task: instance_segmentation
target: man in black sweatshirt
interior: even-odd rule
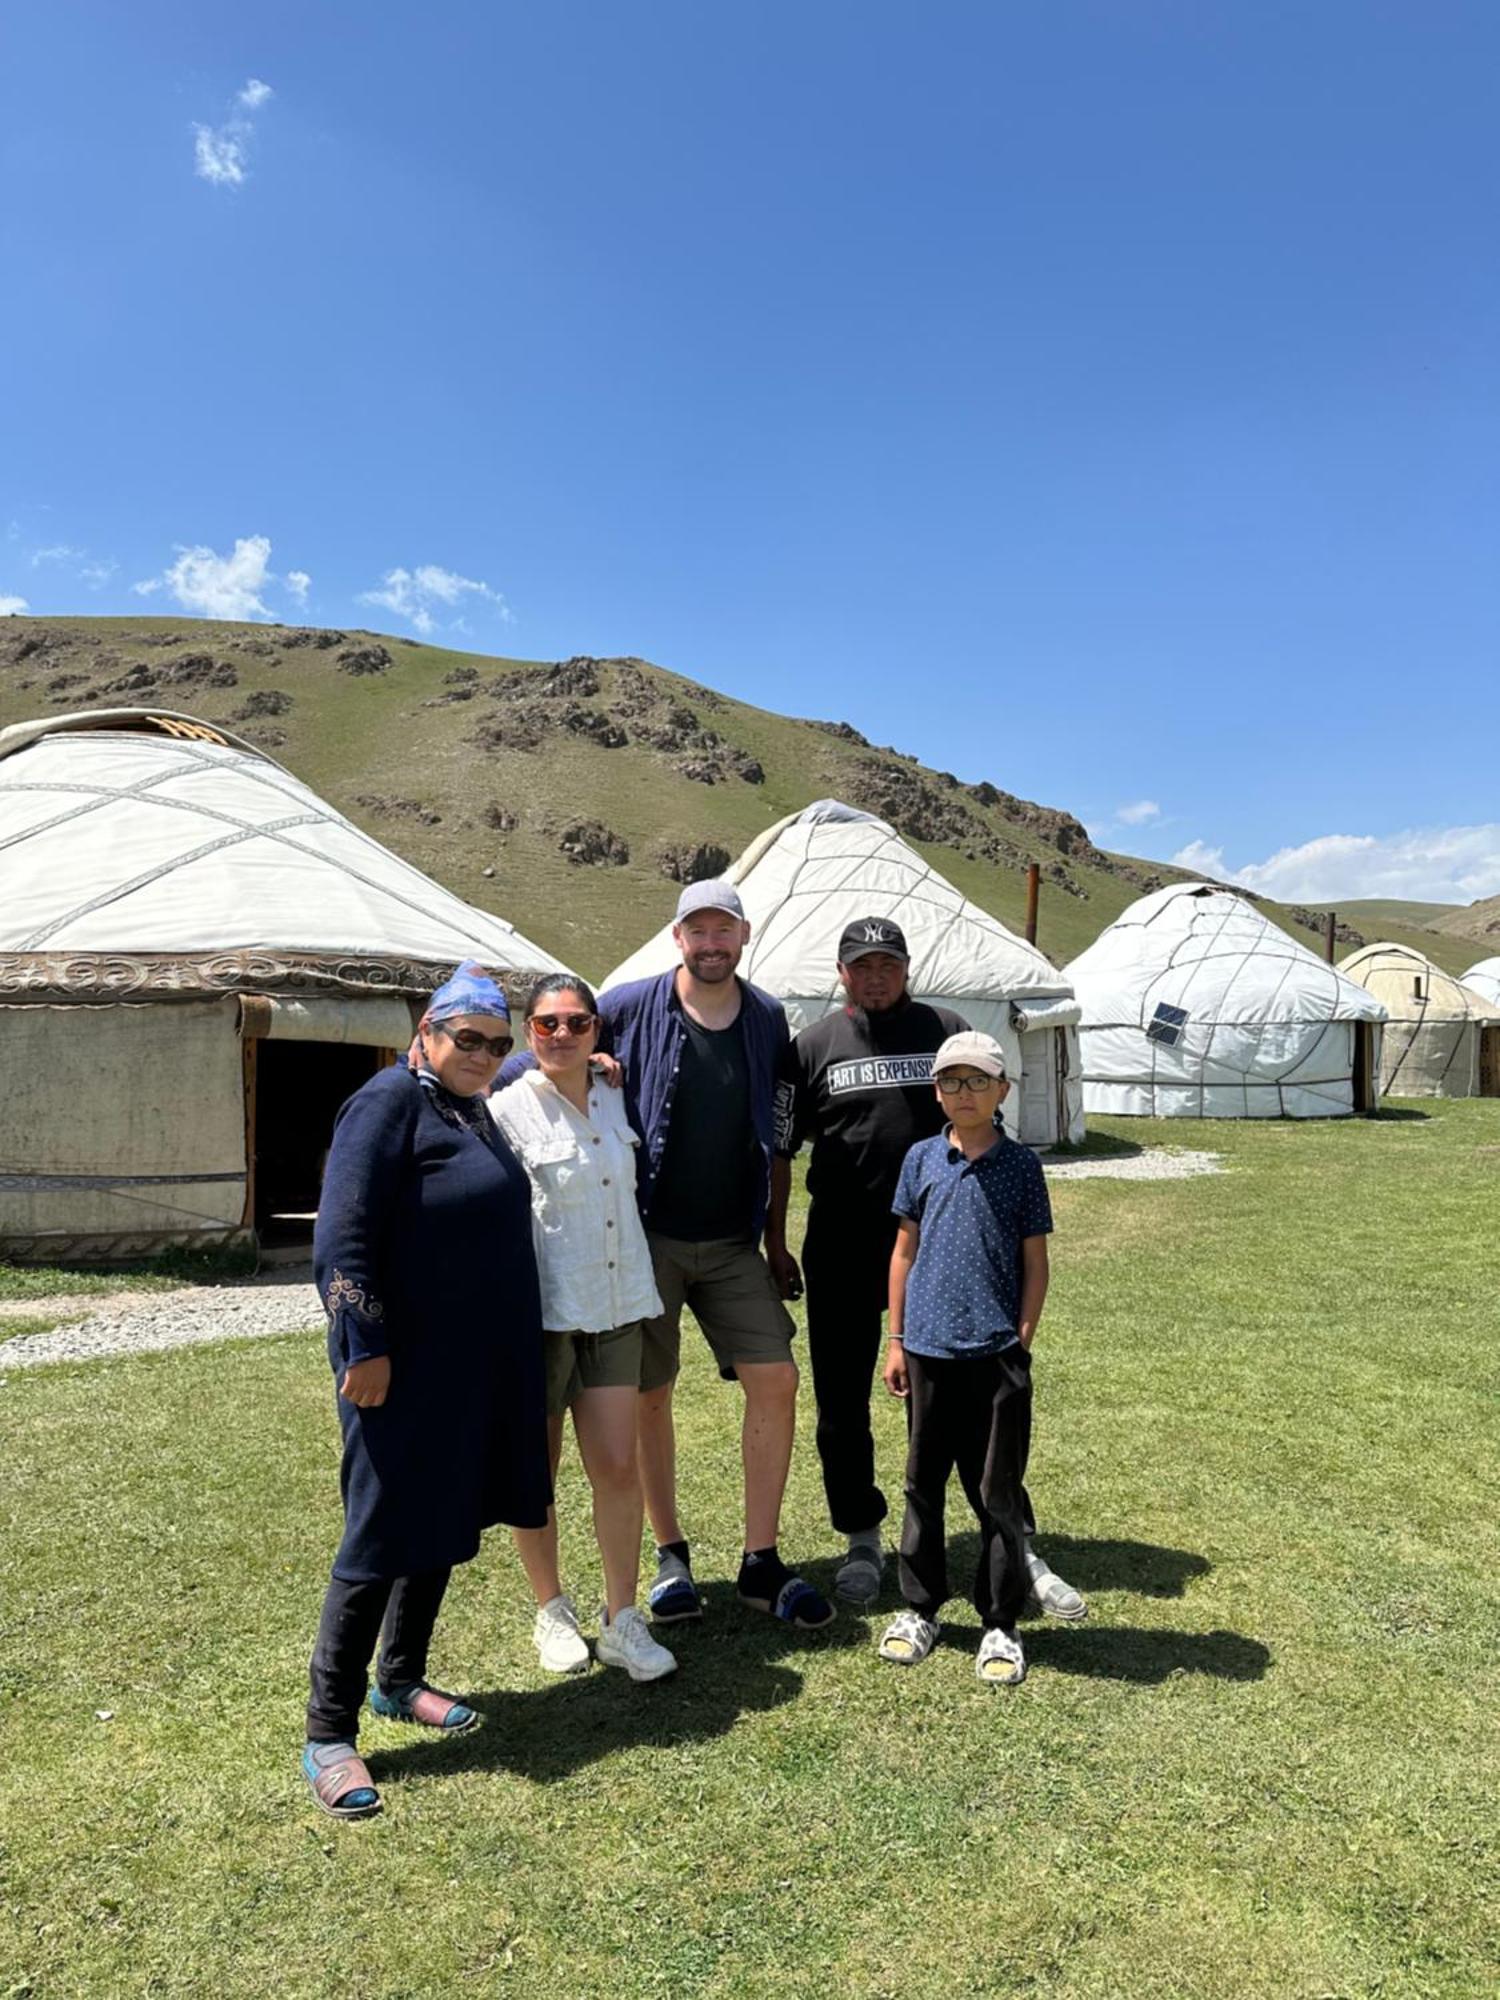
[[[836,1576],[838,1593],[856,1603],[870,1603],[879,1593],[884,1562],[880,1529],[888,1505],[875,1477],[870,1398],[878,1359],[896,1222],[890,1210],[903,1160],[911,1145],[938,1134],[945,1120],[932,1085],[932,1057],[945,1040],[969,1026],[955,1011],[911,999],[907,985],[909,954],[903,931],[890,919],[872,916],[847,925],[838,943],[838,974],[848,1004],[801,1031],[786,1054],[776,1097],[776,1150],[765,1242],[772,1275],[795,1277],[784,1235],[793,1157],[807,1139],[813,1142],[808,1178],[810,1209],[801,1267],[807,1295],[809,1350],[817,1408],[817,1441],[832,1525],[848,1539],[848,1552]],[[1086,1614],[1083,1598],[1057,1577],[1027,1543],[1032,1590],[1040,1610],[1074,1620]]]

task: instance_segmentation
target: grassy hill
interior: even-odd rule
[[[971,898],[1017,930],[1023,923],[1027,863],[1043,867],[1040,944],[1060,964],[1077,954],[1132,900],[1182,871],[1098,849],[1068,811],[1027,801],[995,782],[967,784],[865,740],[853,722],[791,719],[728,698],[681,675],[632,658],[541,663],[457,652],[377,634],[151,617],[9,619],[0,630],[0,725],[95,706],[164,706],[224,725],[259,743],[365,829],[468,900],[499,913],[589,975],[600,976],[666,919],[680,879],[717,871],[770,823],[825,795],[880,813]],[[1455,971],[1472,961],[1471,943],[1424,932],[1425,949]],[[1315,930],[1268,904],[1298,941],[1319,948]]]
[[[1500,950],[1500,896],[1479,900],[1465,907],[1445,910],[1432,927],[1443,936],[1461,940],[1466,946],[1472,942],[1482,948],[1472,951],[1469,963]]]

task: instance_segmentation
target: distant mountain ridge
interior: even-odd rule
[[[1075,815],[986,782],[966,783],[895,748],[872,745],[853,723],[776,716],[634,656],[531,662],[457,652],[369,632],[145,617],[132,619],[16,618],[0,622],[0,725],[86,707],[164,705],[223,725],[264,746],[353,820],[465,898],[498,913],[589,975],[601,975],[664,921],[677,883],[719,871],[769,824],[821,796],[835,796],[887,819],[965,893],[1017,930],[1023,925],[1026,865],[1035,859],[1044,877],[1039,944],[1060,964],[1075,955],[1134,898],[1183,874],[1178,869],[1099,849]],[[1321,917],[1264,906],[1315,949]],[[1434,956],[1467,962],[1468,941],[1424,931]]]

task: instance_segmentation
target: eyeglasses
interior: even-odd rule
[[[966,1090],[972,1094],[982,1094],[1002,1080],[988,1075],[958,1075],[944,1074],[935,1079],[939,1092],[945,1096],[955,1096]]]
[[[450,1038],[458,1050],[466,1054],[474,1054],[482,1050],[495,1060],[501,1060],[510,1053],[514,1045],[512,1036],[507,1035],[488,1037],[472,1029],[453,1029],[443,1022],[431,1024]]]
[[[579,1039],[596,1025],[597,1015],[582,1012],[562,1014],[540,1014],[530,1016],[527,1025],[544,1039],[550,1039],[563,1032]]]

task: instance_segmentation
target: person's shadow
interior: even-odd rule
[[[1131,1540],[1081,1538],[1038,1530],[1037,1545],[1054,1569],[1087,1596],[1092,1591],[1119,1590],[1156,1598],[1182,1597],[1190,1580],[1209,1574],[1212,1564],[1197,1552]],[[967,1543],[966,1557],[971,1566],[977,1558],[978,1534],[959,1538]]]
[[[1255,1681],[1264,1677],[1272,1658],[1264,1643],[1231,1631],[1194,1632],[1093,1622],[1069,1625],[1033,1616],[1025,1619],[1023,1641],[1029,1662],[1056,1672],[1153,1685],[1179,1674],[1204,1674],[1231,1681]],[[1196,1552],[1135,1541],[1038,1534],[1038,1547],[1056,1571],[1084,1594],[1117,1591],[1158,1599],[1183,1597],[1189,1580],[1210,1573],[1211,1562]],[[956,1535],[950,1545],[950,1583],[958,1593],[969,1589],[980,1546],[977,1531]],[[945,1623],[940,1642],[974,1652],[980,1639],[977,1623]]]
[[[868,1637],[860,1621],[844,1613],[824,1630],[804,1632],[738,1603],[731,1583],[712,1582],[701,1586],[706,1612],[703,1622],[657,1628],[656,1636],[678,1656],[678,1671],[658,1682],[633,1686],[620,1671],[596,1665],[587,1672],[528,1689],[498,1688],[463,1694],[486,1719],[481,1730],[446,1739],[435,1735],[365,1754],[377,1784],[387,1777],[473,1769],[505,1770],[540,1783],[552,1783],[623,1749],[702,1742],[727,1734],[743,1715],[779,1708],[800,1693],[804,1679],[794,1666],[798,1654],[862,1645]],[[801,1571],[810,1581],[823,1582],[810,1565]]]

